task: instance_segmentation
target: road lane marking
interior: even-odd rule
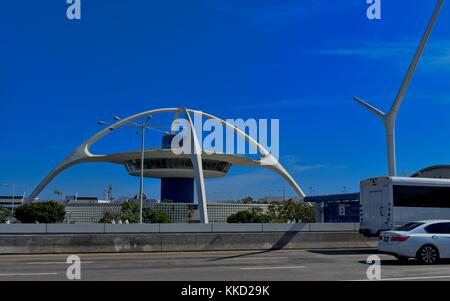
[[[277,266],[279,267],[274,266],[272,267],[244,267],[239,269],[244,270],[265,270],[282,269],[298,269],[305,268],[305,266]]]
[[[43,265],[60,264],[69,264],[66,262],[27,262],[27,264],[32,265]],[[81,261],[81,264],[89,264],[94,263],[94,261]]]
[[[3,273],[5,274],[0,274],[0,276],[35,276],[52,275],[58,275],[58,273]]]
[[[232,260],[259,260],[276,259],[286,259],[291,257],[250,257],[246,258],[244,257],[242,258],[229,258]]]
[[[433,279],[437,279],[450,278],[450,275],[446,275],[442,276],[425,276],[407,277],[388,278],[382,278],[378,280],[371,280],[367,279],[359,280],[349,280],[352,281],[388,281],[407,280],[418,280]]]

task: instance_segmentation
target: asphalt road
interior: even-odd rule
[[[205,280],[230,281],[305,280],[367,280],[366,272],[370,265],[366,263],[368,255],[376,254],[376,250],[360,250],[321,250],[251,251],[152,253],[107,254],[78,254],[81,259],[81,280]],[[67,255],[0,255],[0,281],[19,280],[67,280],[66,269],[70,266],[66,262]],[[401,263],[391,256],[379,255],[381,259],[381,274],[382,280],[450,280],[450,263],[446,262],[431,266],[421,265],[412,260],[406,263]]]

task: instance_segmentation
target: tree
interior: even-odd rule
[[[53,192],[59,199],[63,194],[63,192],[57,189],[56,188]]]
[[[255,218],[255,213],[250,210],[243,210],[245,211],[240,211],[228,216],[227,221],[227,223],[252,223]]]
[[[262,208],[253,208],[248,210],[240,211],[227,217],[227,223],[311,223],[315,221],[315,214],[313,206],[307,203],[298,203],[290,199],[290,200],[269,206],[267,213],[263,213]]]
[[[254,208],[246,210],[237,212],[231,215],[227,218],[227,223],[267,223],[271,222],[270,219],[271,217],[268,215],[263,213],[261,208]]]
[[[123,221],[128,220],[130,224],[131,223],[137,223],[139,220],[139,215],[140,207],[137,203],[131,202],[123,202],[121,206],[121,210],[120,219]]]
[[[9,219],[10,213],[10,209],[6,208],[0,208],[0,223],[4,223]]]
[[[112,223],[113,221],[118,222],[121,218],[120,214],[110,212],[106,212],[102,218],[100,219],[99,223]]]
[[[242,199],[242,203],[246,204],[250,204],[253,203],[253,198],[249,196],[247,197]]]
[[[52,201],[45,202],[41,202],[21,205],[16,209],[14,214],[17,219],[23,223],[59,223],[63,222],[65,217],[66,213],[64,205],[58,202]]]
[[[192,219],[193,215],[193,210],[192,209],[188,209],[187,215],[187,219],[190,220]]]
[[[310,223],[315,221],[315,214],[313,206],[307,203],[298,203],[289,198],[289,200],[282,202],[278,204],[269,206],[268,213],[271,217],[272,221],[278,223]]]
[[[116,222],[123,221],[121,222],[128,220],[129,223],[137,223],[139,220],[139,206],[137,203],[131,202],[125,202],[121,204],[121,212],[119,213],[106,212],[99,222],[102,223],[110,223],[114,220]]]
[[[301,203],[300,214],[302,217],[302,221],[300,222],[307,223],[314,223],[315,221],[315,211],[314,206],[310,203],[303,203],[302,205]]]
[[[147,207],[143,209],[143,219],[144,223],[171,223],[171,219],[169,215],[166,213],[162,211],[157,210],[153,210]]]
[[[117,213],[106,212],[103,217],[100,221],[100,223],[110,223],[114,220],[116,223],[120,220],[123,222],[127,220],[130,223],[139,223],[139,217],[140,207],[137,203],[131,202],[124,202],[121,206],[121,211],[118,215]],[[171,223],[171,219],[169,215],[161,211],[152,210],[147,207],[143,207],[143,223]]]

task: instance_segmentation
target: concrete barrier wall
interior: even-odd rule
[[[0,234],[11,234],[30,233],[47,233],[47,225],[45,224],[0,224]]]
[[[0,254],[60,253],[73,254],[81,253],[120,252],[150,252],[175,251],[247,250],[309,249],[326,248],[371,248],[376,246],[377,238],[367,238],[355,232],[300,232],[290,231],[288,232],[258,232],[236,233],[146,233],[132,234],[128,233],[88,234],[42,234],[0,235]]]
[[[262,232],[309,232],[311,227],[310,228],[310,224],[262,224]],[[334,227],[329,227],[330,229],[334,229]]]
[[[310,228],[309,231],[312,232],[323,232],[338,231],[336,232],[343,231],[358,231],[359,229],[359,224],[351,223],[310,223],[312,224],[308,224]]]
[[[160,231],[160,224],[105,224],[104,227],[104,233],[159,233]]]
[[[247,224],[212,224],[213,226],[213,232],[261,232],[263,231],[263,227],[261,223],[253,224],[249,223]]]
[[[52,234],[57,233],[55,234],[64,233],[105,233],[105,225],[103,224],[47,224],[47,234]]]
[[[359,228],[359,224],[349,223],[331,223],[291,224],[220,224],[212,223],[210,224],[0,224],[0,234],[36,234],[41,233],[45,234],[94,233],[188,233],[209,233],[262,232],[343,232],[353,231],[357,232]]]
[[[189,233],[198,232],[212,232],[212,224],[160,224],[160,233],[174,233],[191,232]]]

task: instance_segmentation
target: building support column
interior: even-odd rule
[[[186,108],[179,108],[184,113],[187,120],[189,123],[191,136],[190,134],[191,143],[190,158],[192,163],[194,172],[197,195],[198,202],[199,208],[200,222],[207,224],[209,223],[207,209],[206,199],[206,195],[202,163],[202,149],[196,133],[195,128],[189,113]]]

